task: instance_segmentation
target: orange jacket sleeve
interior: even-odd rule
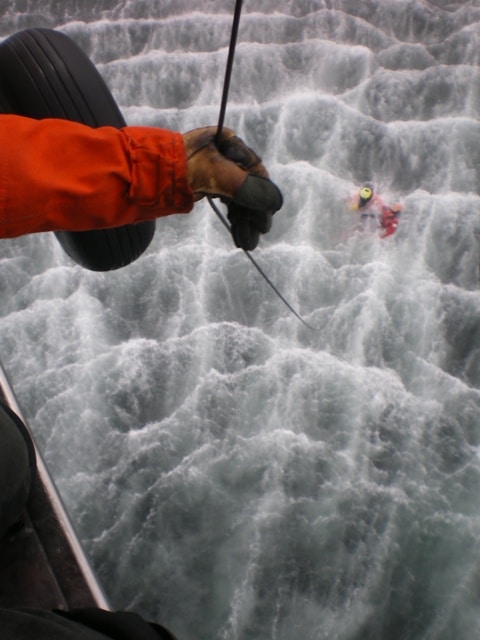
[[[171,131],[147,127],[127,127],[120,129],[109,127],[92,128],[70,121],[54,119],[36,120],[13,115],[0,115],[0,237],[12,237],[30,233],[55,230],[78,231],[120,226],[175,213],[185,213],[193,208],[193,195],[188,184],[186,155],[182,135]]]

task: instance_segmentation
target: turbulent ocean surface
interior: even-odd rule
[[[197,204],[192,213],[159,220],[153,244],[137,262],[117,272],[98,274],[81,269],[64,254],[52,233],[0,242],[0,357],[113,607],[132,609],[167,626],[182,640],[475,640],[480,632],[480,2],[439,0],[245,0],[225,122],[258,151],[285,195],[285,204],[253,256],[315,331],[302,326],[262,280],[205,202]],[[56,27],[81,45],[104,77],[128,122],[182,130],[217,123],[234,5],[233,0],[23,1],[0,1],[0,37],[31,26]],[[405,205],[397,234],[385,240],[356,228],[359,216],[348,207],[348,199],[364,180],[372,180],[385,200]]]

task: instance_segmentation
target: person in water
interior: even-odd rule
[[[52,119],[38,120],[16,115],[0,115],[0,137],[2,152],[0,175],[0,237],[9,238],[43,231],[83,231],[116,227],[178,213],[190,213],[195,202],[206,196],[221,198],[227,205],[232,235],[236,246],[246,249],[254,249],[260,235],[269,231],[273,215],[283,204],[281,192],[271,180],[259,156],[228,128],[222,128],[220,140],[216,140],[217,128],[213,126],[196,129],[183,134],[158,128],[137,126],[92,128],[86,125],[66,120]]]
[[[362,228],[372,228],[368,223],[373,221],[377,227],[377,223],[383,231],[380,237],[385,238],[395,233],[399,223],[399,217],[403,208],[401,204],[388,205],[383,200],[375,191],[372,183],[367,183],[361,187],[358,193],[352,197],[350,202],[352,209],[359,211]]]

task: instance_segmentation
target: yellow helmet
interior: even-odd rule
[[[373,194],[373,189],[369,186],[365,186],[360,189],[360,190],[359,194],[362,206],[364,204],[365,204],[372,198]]]

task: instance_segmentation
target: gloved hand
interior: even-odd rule
[[[218,146],[215,139],[217,127],[211,126],[189,131],[183,135],[187,156],[188,179],[196,201],[206,196],[219,197],[227,206],[232,235],[236,246],[250,251],[257,246],[260,233],[266,233],[271,229],[272,216],[283,204],[282,194],[278,188],[268,177],[268,173],[257,154],[250,148],[228,128],[223,128]]]

